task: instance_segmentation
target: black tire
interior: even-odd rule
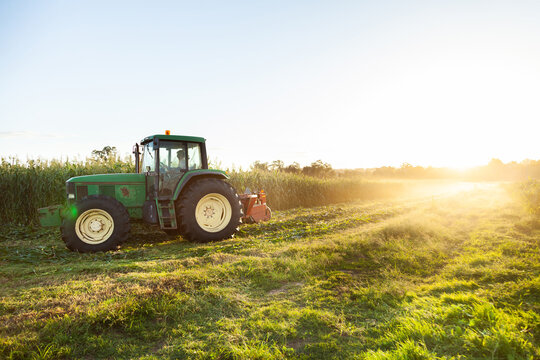
[[[62,238],[69,250],[80,252],[97,252],[101,251],[116,250],[127,239],[130,229],[129,215],[126,208],[118,201],[114,198],[102,195],[91,195],[74,204],[76,216],[64,218],[61,228]],[[93,222],[102,227],[96,231],[96,236],[100,236],[99,232],[102,232],[102,239],[95,240],[84,236],[87,234],[92,235],[93,230],[89,228]],[[104,226],[102,221],[99,220],[106,216],[105,224],[110,222],[106,220],[112,220],[113,228],[109,227],[110,231],[102,230]],[[92,214],[91,210],[95,210],[93,219],[86,214]]]
[[[194,242],[206,242],[222,240],[233,237],[238,230],[242,216],[242,207],[238,195],[233,187],[229,184],[221,179],[209,178],[205,178],[200,180],[195,180],[181,195],[178,201],[178,212],[181,222],[179,225],[179,233],[188,240]],[[217,197],[227,208],[227,202],[230,207],[231,215],[229,221],[227,215],[223,215],[230,210],[221,212],[217,208],[217,213],[212,209],[213,213],[207,218],[213,218],[215,214],[218,224],[220,225],[209,231],[209,227],[205,227],[198,222],[196,214],[197,207],[205,203],[209,197]]]
[[[272,212],[270,208],[270,207],[267,206],[266,209],[266,214],[268,217],[267,221],[268,219],[269,221],[272,217]]]

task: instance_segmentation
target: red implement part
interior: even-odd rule
[[[243,194],[239,195],[241,203],[243,207],[244,215],[242,219],[244,223],[257,223],[261,221],[268,221],[271,217],[271,212],[270,208],[266,204],[266,195],[263,190],[257,194]]]

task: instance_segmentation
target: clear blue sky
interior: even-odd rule
[[[170,130],[174,133],[206,137],[210,156],[225,165],[247,166],[254,161],[281,160],[306,164],[321,158],[337,168],[411,164],[443,166],[463,166],[487,163],[493,157],[507,161],[540,158],[540,1],[530,1],[142,1],[0,1],[0,155],[36,158],[85,157],[106,145],[116,146],[122,153],[129,154],[132,144],[145,136]]]

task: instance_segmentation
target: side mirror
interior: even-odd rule
[[[140,171],[140,156],[139,145],[137,142],[133,147],[133,153],[135,157],[135,169],[136,173],[139,173]]]

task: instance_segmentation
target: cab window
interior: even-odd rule
[[[200,145],[197,143],[188,143],[188,166],[189,170],[201,169],[202,167],[202,158],[201,154]]]
[[[159,151],[160,171],[185,171],[187,168],[186,147],[186,143],[181,142],[167,141],[160,141],[159,146]]]

